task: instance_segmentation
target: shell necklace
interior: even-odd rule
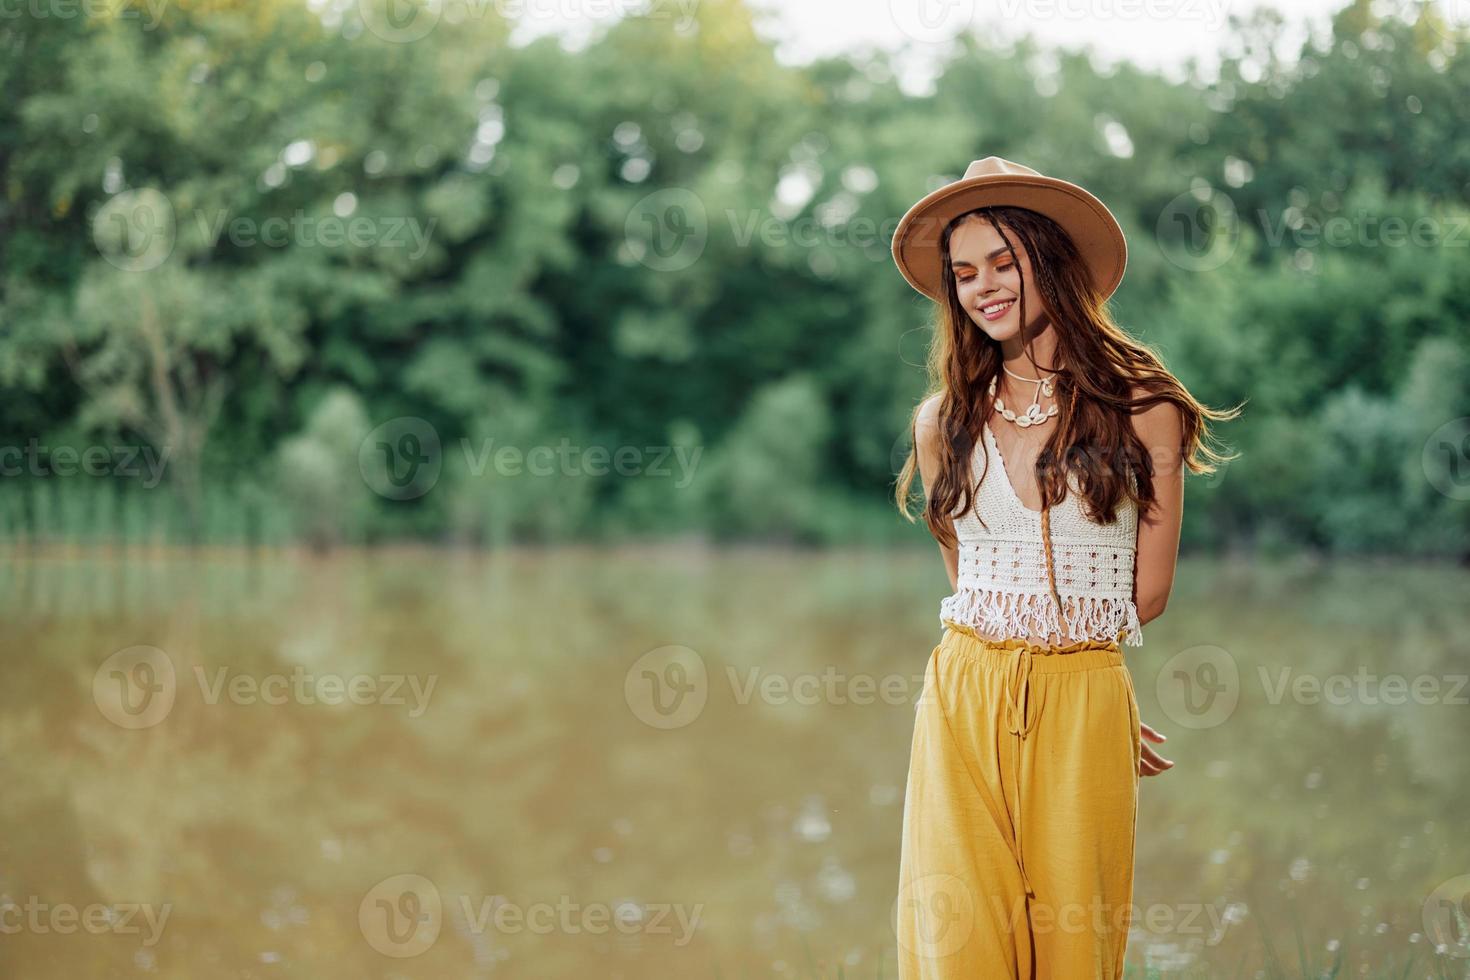
[[[1043,412],[1040,408],[1039,401],[1043,394],[1049,397],[1055,393],[1052,382],[1056,375],[1033,379],[1018,375],[1002,364],[1004,370],[1017,380],[1038,384],[1037,390],[1031,404],[1019,415],[1005,407],[997,395],[997,379],[993,376],[989,384],[988,393],[994,400],[996,410],[1007,420],[1023,428],[1044,423],[1059,413],[1055,403]]]

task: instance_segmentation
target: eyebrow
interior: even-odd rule
[[[1007,247],[1003,246],[992,251],[986,255],[984,260],[988,262],[1000,255],[1008,251]],[[965,261],[952,261],[952,267],[959,267],[976,268],[972,263]]]

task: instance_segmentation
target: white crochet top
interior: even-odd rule
[[[1069,479],[1070,493],[1049,512],[1056,587],[1065,608],[1059,611],[1049,589],[1040,513],[1022,504],[1005,472],[998,444],[988,425],[982,427],[992,464],[985,468],[978,443],[970,464],[972,484],[986,468],[971,510],[953,517],[958,544],[957,591],[942,601],[939,619],[955,621],[998,637],[1063,634],[1067,643],[1088,639],[1112,640],[1126,629],[1125,643],[1136,647],[1143,642],[1141,625],[1132,595],[1136,551],[1137,509],[1132,499],[1124,499],[1112,524],[1096,524],[1084,515],[1074,475]],[[982,514],[988,526],[983,528],[975,512]]]

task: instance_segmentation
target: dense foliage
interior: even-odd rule
[[[1125,223],[1132,254],[1113,310],[1209,405],[1247,404],[1220,439],[1243,455],[1216,476],[1190,482],[1185,546],[1305,547],[1463,556],[1470,552],[1470,140],[1470,63],[1450,28],[1410,3],[1384,21],[1358,1],[1288,63],[1273,57],[1283,25],[1270,11],[1230,25],[1230,55],[1217,82],[1176,82],[1132,68],[1098,69],[1087,55],[963,40],[925,93],[909,92],[881,54],[783,66],[737,1],[700,3],[688,23],[664,11],[622,20],[581,47],[544,39],[516,46],[490,4],[414,35],[362,17],[369,5],[262,0],[179,0],[102,17],[80,5],[34,5],[0,21],[0,420],[0,535],[25,540],[167,537],[327,543],[411,536],[487,543],[676,534],[824,541],[923,539],[890,505],[910,412],[920,395],[929,310],[892,267],[888,239],[908,204],[982,155],[1002,155],[1093,188]]]

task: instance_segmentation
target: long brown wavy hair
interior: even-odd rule
[[[990,464],[980,436],[995,409],[987,387],[1002,371],[1002,346],[976,326],[958,299],[950,251],[951,234],[965,221],[988,220],[1003,240],[1018,271],[1022,269],[1011,236],[1026,250],[1042,307],[1056,330],[1058,364],[1037,366],[1037,375],[1056,372],[1057,424],[1035,462],[1043,509],[1063,500],[1073,474],[1089,521],[1113,523],[1119,503],[1131,497],[1142,515],[1154,506],[1153,461],[1131,424],[1130,414],[1167,400],[1180,409],[1183,421],[1181,450],[1186,467],[1199,474],[1213,473],[1216,464],[1231,459],[1206,446],[1207,421],[1225,421],[1239,416],[1241,406],[1214,411],[1195,400],[1150,347],[1128,336],[1113,320],[1068,234],[1050,218],[1028,209],[1000,205],[967,212],[949,223],[941,238],[944,302],[935,304],[934,336],[928,354],[929,388],[910,420],[912,439],[924,400],[942,394],[937,417],[942,439],[939,468],[923,514],[933,536],[946,547],[956,546],[951,517],[970,510],[979,485],[970,486],[970,464],[977,442]],[[914,521],[908,507],[913,479],[918,471],[915,441],[897,479],[895,498],[901,514]],[[1026,350],[1030,358],[1026,286],[1023,276],[1017,300]],[[1143,390],[1140,399],[1131,397],[1134,387]]]

